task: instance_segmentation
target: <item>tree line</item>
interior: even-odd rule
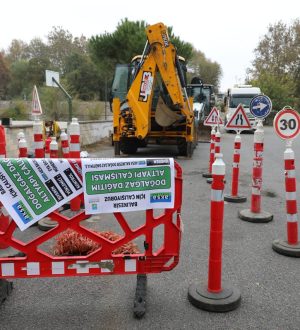
[[[259,42],[255,50],[255,58],[252,64],[252,67],[248,69],[248,82],[256,86],[259,86],[263,92],[271,98],[274,109],[279,110],[288,105],[300,111],[300,20],[296,19],[289,25],[280,21],[268,27],[268,31]]]
[[[130,21],[124,18],[117,26],[113,33],[105,33],[93,36],[89,40],[85,36],[75,37],[68,31],[60,27],[54,27],[48,34],[45,42],[40,38],[34,38],[28,44],[21,40],[13,40],[7,50],[1,50],[0,55],[0,99],[4,100],[17,99],[30,99],[33,86],[43,87],[45,80],[45,70],[59,71],[62,84],[73,97],[84,101],[93,100],[107,100],[107,93],[113,77],[115,65],[119,63],[129,63],[134,56],[142,53],[146,39],[145,29],[148,24],[143,21]],[[176,47],[179,55],[185,57],[188,63],[190,60],[189,74],[200,76],[205,83],[213,84],[218,88],[222,72],[219,64],[205,57],[204,53],[195,49],[191,43],[182,40],[174,34],[170,26],[168,30],[170,38]],[[45,94],[55,93],[49,91]]]

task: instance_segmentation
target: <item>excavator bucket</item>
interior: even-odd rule
[[[175,112],[173,111],[166,105],[161,97],[159,97],[155,113],[155,119],[158,124],[163,127],[167,127],[173,124],[178,120],[182,117],[181,116]]]
[[[210,143],[211,129],[211,127],[209,126],[205,126],[202,121],[198,125],[198,142],[205,143]]]

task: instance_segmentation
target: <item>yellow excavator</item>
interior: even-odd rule
[[[144,147],[149,143],[162,144],[160,143],[177,144],[179,155],[191,157],[197,142],[193,108],[193,98],[187,96],[186,85],[186,67],[185,60],[177,54],[176,50],[169,38],[167,28],[162,22],[146,27],[147,41],[142,55],[134,57],[130,64],[117,64],[111,90],[113,118],[113,142],[115,150],[115,155],[126,154],[135,154],[139,147]]]

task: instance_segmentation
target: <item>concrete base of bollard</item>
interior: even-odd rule
[[[242,203],[247,201],[247,197],[243,196],[238,196],[224,195],[224,201],[235,203]]]
[[[271,213],[264,211],[259,212],[261,213],[253,213],[250,209],[247,209],[239,211],[238,215],[240,219],[246,221],[256,223],[264,223],[269,222],[273,220],[273,216]]]
[[[290,244],[286,241],[277,239],[278,240],[274,240],[272,244],[272,249],[276,252],[282,255],[293,257],[300,257],[300,242],[299,242],[296,244]]]
[[[38,221],[38,228],[43,231],[47,231],[57,226],[57,221],[54,221],[47,217],[44,218]]]
[[[202,177],[207,178],[212,178],[212,174],[210,173],[204,173],[203,172]]]
[[[8,281],[4,279],[0,279],[0,305],[5,301],[8,296],[12,291],[13,287],[13,283]]]
[[[188,298],[191,303],[197,308],[211,312],[228,312],[233,310],[240,306],[241,299],[241,295],[239,290],[226,283],[224,284],[223,289],[220,293],[212,293],[207,290],[207,286],[196,283],[198,284],[191,284],[188,291]]]

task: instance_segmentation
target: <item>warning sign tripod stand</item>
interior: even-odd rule
[[[5,300],[12,288],[12,283],[6,280],[17,278],[62,277],[76,276],[121,275],[137,274],[137,283],[134,306],[134,315],[139,318],[145,314],[145,306],[147,274],[173,270],[172,269],[178,264],[181,238],[181,230],[182,178],[182,168],[175,162],[175,186],[174,207],[170,209],[158,209],[162,212],[158,215],[153,209],[148,209],[142,213],[144,218],[139,220],[139,225],[134,229],[126,219],[126,214],[119,212],[110,214],[125,234],[112,241],[100,232],[93,231],[82,223],[91,216],[81,210],[76,214],[72,213],[68,216],[56,210],[46,216],[57,222],[57,226],[46,232],[40,231],[31,241],[20,238],[22,233],[18,229],[16,223],[11,220],[8,225],[0,229],[0,245],[18,250],[18,254],[3,256],[4,250],[0,250],[0,303]],[[68,233],[72,231],[96,244],[97,248],[86,255],[56,255],[44,248],[62,233]],[[143,239],[143,249],[133,252],[118,252],[125,246],[138,238]],[[162,228],[159,232],[161,245],[157,248],[154,241],[157,231]],[[37,227],[29,227],[28,231],[33,230],[36,235]],[[76,161],[80,165],[80,160]]]

